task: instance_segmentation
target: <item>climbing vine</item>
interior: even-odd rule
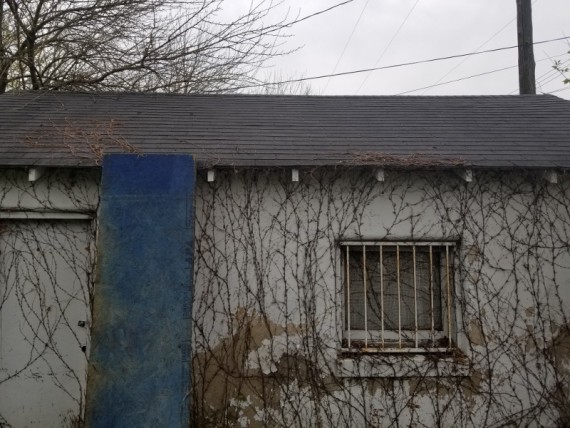
[[[94,214],[97,202],[97,187],[92,185],[97,174],[59,171],[47,174],[37,183],[29,183],[25,170],[3,170],[0,177],[0,325],[0,427],[17,427],[32,423],[48,426],[55,421],[66,427],[82,427],[86,382],[86,369],[88,352],[95,255],[94,248],[95,227],[88,214]],[[69,212],[80,215],[73,218],[65,217]]]
[[[301,170],[300,182],[291,182],[290,170],[227,171],[212,182],[200,182],[197,192],[194,322],[193,416],[195,426],[283,426],[499,426],[516,425],[563,426],[569,422],[567,409],[569,388],[568,282],[570,278],[568,182],[550,183],[535,171],[507,172],[479,171],[474,182],[467,182],[454,171],[388,171],[384,182],[376,181],[373,169],[355,166]],[[451,240],[456,242],[453,336],[456,349],[447,354],[410,354],[343,350],[344,284],[339,242],[344,239],[383,240]]]
[[[562,175],[556,184],[536,171],[477,171],[469,183],[456,170],[465,166],[455,162],[450,169],[416,160],[413,171],[393,159],[380,182],[373,167],[359,164],[382,160],[368,156],[337,167],[300,169],[299,181],[291,181],[291,169],[216,169],[215,182],[206,181],[205,171],[199,171],[195,199],[196,208],[192,330],[192,367],[191,418],[195,427],[303,427],[307,426],[432,427],[568,426],[569,422],[570,336],[568,315],[570,268],[570,182]],[[5,170],[0,179],[1,222],[0,227],[0,393],[3,398],[34,385],[62,395],[66,404],[61,424],[80,425],[84,406],[85,370],[89,349],[88,336],[94,279],[96,226],[88,217],[97,214],[99,173],[91,171],[53,170],[36,182],[29,182],[24,170]],[[454,242],[452,347],[445,352],[375,352],[345,347],[345,278],[341,253],[342,240],[403,240],[414,242],[441,240]],[[14,425],[0,400],[0,426]],[[84,213],[87,217],[61,221],[67,212]]]

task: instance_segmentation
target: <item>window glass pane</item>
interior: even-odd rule
[[[349,264],[350,262],[350,302],[351,310],[350,317],[351,329],[364,330],[366,327],[364,320],[364,270],[366,270],[366,288],[367,296],[366,303],[367,307],[366,312],[368,323],[367,330],[381,330],[381,296],[380,277],[379,252],[377,247],[366,247],[366,266],[364,266],[363,248],[350,248]]]
[[[364,291],[364,270],[366,270],[366,289],[367,295],[366,304],[367,330],[382,330],[382,309],[384,313],[384,330],[397,331],[401,321],[401,329],[414,331],[416,327],[415,306],[417,304],[417,329],[422,330],[431,330],[433,317],[433,328],[438,331],[443,329],[441,282],[442,261],[445,262],[445,256],[441,254],[443,247],[432,246],[431,265],[429,246],[416,246],[416,281],[417,291],[414,290],[414,270],[413,245],[399,245],[399,269],[396,245],[383,245],[383,295],[384,308],[382,308],[382,294],[380,264],[380,251],[378,246],[366,246],[366,266],[364,266],[363,247],[351,246],[349,251],[350,297],[350,326],[351,330],[365,330]],[[398,273],[400,282],[400,288],[398,296]],[[348,290],[344,296],[348,297]]]
[[[368,326],[368,330],[381,330],[381,309],[381,301],[380,265],[379,252],[378,247],[367,247],[366,253],[367,269],[367,304]]]
[[[384,319],[385,329],[390,330],[398,330],[399,321],[398,317],[399,305],[398,297],[397,266],[396,247],[390,246],[383,247],[384,288]]]
[[[418,328],[421,330],[431,330],[432,326],[432,316],[435,330],[442,330],[443,326],[442,319],[441,274],[441,247],[432,247],[432,271],[430,277],[430,260],[429,247],[416,249],[417,279],[418,319]],[[432,306],[432,292],[433,294],[433,309]]]
[[[365,326],[364,319],[364,297],[363,274],[362,248],[353,247],[349,247],[349,267],[350,283],[349,287],[350,303],[350,326],[346,327],[355,330],[364,330]]]

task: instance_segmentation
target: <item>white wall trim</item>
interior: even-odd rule
[[[19,219],[42,220],[46,219],[63,220],[92,220],[96,214],[72,212],[48,212],[26,211],[0,211],[0,219]]]

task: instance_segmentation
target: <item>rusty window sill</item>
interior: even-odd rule
[[[463,356],[455,352],[443,353],[388,353],[384,352],[372,353],[353,353],[341,352],[337,361],[337,375],[342,378],[406,378],[429,377],[465,377],[470,376],[471,372],[469,361]]]

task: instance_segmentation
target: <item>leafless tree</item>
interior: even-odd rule
[[[226,21],[222,12],[225,0],[0,0],[0,91],[37,89],[182,92],[223,91],[236,86],[256,84],[256,71],[275,55],[283,54],[282,43],[286,28],[291,22],[286,15],[276,19],[278,4],[271,0],[253,0],[248,9]]]
[[[566,74],[570,72],[570,67],[565,67],[563,62],[559,61],[555,61],[553,68],[559,72],[563,77],[563,83],[566,84],[570,84],[570,78],[566,76],[568,75]]]
[[[563,61],[559,60],[555,60],[553,64],[553,68],[562,75],[564,84],[570,84],[570,76],[568,73],[570,72],[570,68],[567,64],[569,60]],[[570,50],[568,53],[570,54]],[[569,46],[570,48],[570,43]]]

